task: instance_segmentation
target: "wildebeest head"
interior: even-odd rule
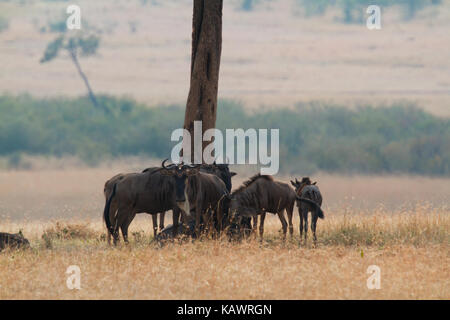
[[[188,177],[193,176],[198,174],[200,169],[200,165],[188,165],[181,163],[177,165],[173,164],[167,167],[165,164],[169,159],[165,159],[162,164],[161,174],[174,177],[175,185],[175,191],[176,201],[178,206],[182,207],[185,203],[189,201],[187,195]],[[185,212],[188,214],[190,212]]]
[[[231,192],[232,185],[231,178],[236,175],[236,173],[229,170],[229,166],[226,162],[226,164],[218,164],[215,162],[211,164],[202,165],[202,168],[206,170],[206,172],[214,174],[220,178],[225,184],[226,187],[229,192]]]
[[[297,193],[302,190],[305,186],[310,185],[315,185],[318,183],[316,182],[312,183],[309,177],[303,177],[301,181],[298,181],[296,177],[295,182],[291,180],[291,184],[294,186],[296,193]]]

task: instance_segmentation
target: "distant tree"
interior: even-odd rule
[[[341,9],[342,13],[342,21],[345,23],[359,23],[363,22],[366,13],[365,10],[369,5],[374,4],[373,1],[367,0],[297,0],[297,4],[303,7],[306,16],[321,15],[325,13],[328,7],[337,7]],[[405,10],[405,18],[410,19],[414,18],[417,12],[430,5],[438,5],[442,4],[442,0],[377,0],[375,4],[383,7],[399,5]]]
[[[50,42],[47,46],[43,56],[40,61],[40,63],[45,63],[57,58],[61,50],[65,50],[68,53],[78,72],[85,84],[90,98],[95,107],[99,107],[99,105],[87,78],[80,65],[79,60],[79,56],[90,56],[96,53],[101,39],[95,34],[91,33],[91,34],[78,31],[72,31],[70,36],[65,26],[62,26],[61,23],[53,23],[52,26],[57,26],[59,27],[52,31],[57,31],[61,34],[56,39]]]

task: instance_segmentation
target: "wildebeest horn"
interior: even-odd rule
[[[299,182],[297,178],[295,179],[296,183],[300,183]]]
[[[167,169],[168,169],[165,165],[165,163],[170,159],[165,159],[162,163],[162,168]]]

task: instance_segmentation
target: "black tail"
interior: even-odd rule
[[[113,198],[114,197],[116,192],[116,188],[117,184],[114,184],[114,185],[112,193],[107,201],[105,205],[104,214],[104,218],[107,229],[112,235],[113,233],[112,226],[110,221],[110,217],[109,212],[110,214],[110,205]]]
[[[303,202],[308,203],[312,205],[316,208],[316,214],[317,214],[319,218],[324,219],[324,215],[323,211],[318,204],[313,201],[309,199],[301,198],[297,196],[297,200]]]

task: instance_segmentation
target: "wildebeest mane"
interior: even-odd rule
[[[273,177],[272,176],[257,174],[247,180],[243,182],[243,183],[239,188],[232,192],[232,195],[234,195],[241,192],[243,190],[248,187],[254,182],[261,178],[269,181],[273,181]]]

